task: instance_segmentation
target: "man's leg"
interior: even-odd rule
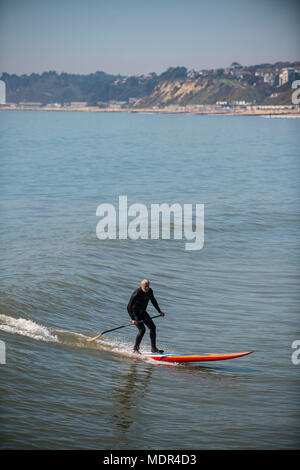
[[[143,337],[145,333],[145,328],[144,323],[137,323],[136,326],[137,327],[139,331],[136,337],[135,345],[134,347],[134,351],[139,351],[139,347]]]
[[[147,313],[147,316],[145,320],[144,321],[145,325],[149,328],[150,332],[151,347],[151,351],[154,352],[160,352],[162,353],[163,351],[158,350],[156,346],[156,327],[153,321]]]

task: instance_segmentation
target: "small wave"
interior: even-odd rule
[[[85,347],[93,349],[100,349],[106,351],[111,351],[115,352],[128,353],[132,352],[132,344],[128,344],[111,338],[106,338],[92,343],[88,342],[89,336],[79,333],[63,330],[52,330],[33,321],[23,318],[16,318],[4,314],[0,314],[0,331],[29,337],[38,341],[51,342],[55,342],[66,345],[77,347]]]
[[[48,342],[52,342],[77,348],[86,348],[106,352],[110,352],[131,358],[138,359],[143,359],[149,362],[154,362],[153,359],[142,356],[138,356],[133,353],[133,344],[111,338],[102,338],[98,341],[92,343],[88,342],[89,336],[79,333],[72,332],[64,330],[52,330],[33,321],[22,318],[15,318],[4,314],[0,314],[0,330],[8,333],[22,335],[38,341]],[[145,346],[145,349],[141,348],[142,354],[148,352]]]
[[[0,330],[10,333],[15,333],[20,335],[25,336],[38,340],[48,342],[57,342],[58,340],[57,336],[52,334],[48,328],[40,325],[33,321],[22,318],[15,318],[4,314],[0,314]]]
[[[132,351],[132,344],[109,338],[102,339],[93,343],[89,343],[88,340],[90,337],[83,334],[64,330],[52,330],[33,321],[23,318],[16,318],[4,314],[0,314],[0,331],[29,337],[38,341],[51,342],[55,342],[66,345],[77,347],[85,347],[93,349],[100,349],[106,351],[110,351],[130,354]]]

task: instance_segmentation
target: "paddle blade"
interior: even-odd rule
[[[102,336],[102,333],[101,333],[96,336],[88,340],[88,342],[91,342],[97,339]]]

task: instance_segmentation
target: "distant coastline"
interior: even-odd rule
[[[129,76],[111,75],[101,71],[86,75],[76,75],[51,71],[40,74],[20,75],[2,73],[0,80],[0,106],[8,106],[15,109],[41,109],[56,110],[105,111],[168,113],[214,114],[286,114],[286,108],[292,109],[299,107],[297,96],[299,95],[300,67],[300,61],[246,66],[234,62],[227,68],[207,70],[189,70],[184,67],[171,67],[161,74],[152,73],[144,75]]]
[[[11,110],[34,111],[45,111],[68,112],[95,112],[112,113],[116,112],[121,113],[163,114],[186,114],[209,115],[228,115],[232,116],[237,115],[244,115],[249,116],[253,115],[266,116],[283,116],[300,117],[300,108],[295,106],[253,106],[239,107],[232,109],[224,109],[217,106],[209,105],[205,106],[201,109],[197,109],[192,107],[178,107],[174,106],[149,108],[140,108],[130,107],[126,108],[112,107],[102,108],[94,106],[78,106],[80,107],[68,106],[61,107],[53,106],[16,105],[11,106],[7,105],[1,105],[0,110],[13,111]]]

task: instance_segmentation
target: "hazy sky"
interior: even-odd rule
[[[161,73],[169,67],[179,65],[196,70],[229,66],[234,60],[246,65],[289,60],[300,60],[300,1],[294,0],[88,0],[0,0],[0,72],[23,74],[38,73],[50,70],[62,72],[87,74],[101,69],[108,73],[129,75],[153,72]]]

